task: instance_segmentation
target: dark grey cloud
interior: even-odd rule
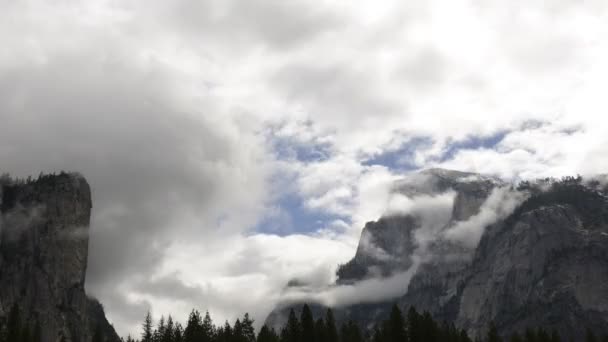
[[[78,171],[85,175],[92,187],[94,206],[92,221],[87,286],[92,293],[99,296],[112,313],[111,319],[125,325],[141,313],[141,302],[134,302],[135,309],[126,311],[127,293],[120,294],[120,286],[134,279],[150,277],[165,261],[167,247],[173,242],[183,240],[200,240],[203,245],[222,232],[217,229],[219,220],[236,206],[243,204],[254,212],[258,209],[249,202],[263,206],[265,196],[260,190],[265,178],[261,153],[263,149],[255,135],[240,134],[237,139],[219,123],[212,123],[206,116],[217,114],[214,104],[203,99],[204,109],[183,106],[175,92],[174,78],[168,76],[172,71],[160,65],[138,64],[124,51],[114,48],[99,55],[103,47],[83,45],[81,53],[65,56],[49,54],[43,64],[37,65],[26,61],[0,71],[0,163],[2,169],[18,176],[63,170]],[[225,229],[237,231],[255,223],[255,212],[249,216],[245,207],[242,223]],[[244,181],[251,191],[236,196]]]

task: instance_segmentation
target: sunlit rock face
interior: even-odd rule
[[[355,319],[368,328],[386,317],[392,303],[396,302],[404,311],[413,305],[420,311],[429,311],[436,319],[455,323],[474,337],[483,335],[492,320],[504,337],[532,326],[556,330],[566,338],[582,340],[588,328],[597,332],[608,332],[608,211],[607,182],[584,182],[580,180],[526,182],[515,186],[494,178],[451,170],[431,169],[408,177],[395,185],[394,192],[409,198],[402,203],[406,210],[394,211],[364,227],[359,246],[353,259],[338,269],[337,286],[352,286],[371,278],[384,278],[407,271],[416,271],[403,285],[403,295],[379,302],[335,307],[336,317],[342,320]],[[272,312],[269,323],[277,322],[287,311],[283,309]],[[426,203],[421,207],[415,203]]]
[[[100,329],[109,341],[118,340],[117,334],[105,318],[101,305],[95,300],[87,297],[84,289],[88,250],[88,236],[91,208],[91,190],[85,179],[80,175],[63,173],[59,175],[43,176],[36,181],[1,185],[0,254],[0,319],[5,319],[15,303],[19,308],[22,319],[30,324],[32,329],[39,324],[42,341],[90,341],[95,329]]]

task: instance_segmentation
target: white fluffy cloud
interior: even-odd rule
[[[608,169],[605,89],[608,78],[608,9],[604,1],[578,2],[510,1],[395,1],[355,6],[349,1],[145,1],[54,1],[0,1],[0,169],[22,176],[63,169],[82,171],[92,183],[95,201],[87,288],[102,301],[120,333],[132,330],[150,306],[154,312],[183,312],[191,306],[214,309],[220,317],[233,317],[244,310],[256,311],[258,322],[273,303],[265,300],[265,294],[282,289],[286,279],[299,274],[316,282],[330,282],[335,265],[353,253],[362,225],[384,213],[390,201],[388,190],[400,172],[386,165],[370,165],[369,160],[392,151],[398,155],[404,143],[420,137],[429,143],[414,146],[406,164],[416,167],[440,166],[489,173],[515,179],[577,173],[603,173]],[[289,222],[277,201],[285,191],[300,196],[307,210],[337,217],[315,233],[284,237],[256,234],[252,229],[266,217]],[[295,152],[279,157],[272,144],[279,138],[304,146],[324,145],[320,159],[299,158]],[[505,131],[504,138],[495,144],[470,143],[474,138],[490,136]],[[166,288],[181,289],[181,303],[165,296]]]

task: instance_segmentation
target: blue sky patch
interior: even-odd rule
[[[372,157],[372,158],[365,160],[362,164],[367,166],[376,165],[382,165],[392,170],[401,172],[414,170],[419,168],[419,166],[415,164],[414,158],[415,152],[419,149],[424,149],[432,146],[433,140],[429,137],[414,137],[403,143],[398,149],[386,152]]]
[[[308,162],[323,161],[329,159],[331,156],[331,144],[327,143],[317,143],[319,142],[304,143],[293,138],[287,137],[281,137],[279,138],[275,137],[272,141],[272,147],[278,159],[283,160],[297,160],[303,162]]]
[[[463,140],[450,142],[444,152],[439,159],[442,162],[446,161],[453,158],[460,150],[466,150],[489,149],[495,148],[505,137],[510,131],[506,130],[502,130],[490,135],[484,136],[470,136]]]
[[[322,228],[326,227],[333,221],[337,219],[348,221],[348,219],[339,215],[335,215],[319,210],[313,210],[306,207],[301,197],[294,193],[290,193],[281,197],[275,205],[279,210],[278,215],[270,215],[257,224],[255,230],[256,232],[272,234],[283,236],[300,233],[301,234],[313,233]]]

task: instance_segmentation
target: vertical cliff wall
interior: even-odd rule
[[[108,342],[118,340],[118,336],[105,318],[100,304],[87,296],[84,289],[88,250],[88,237],[91,209],[91,190],[86,180],[79,174],[44,175],[35,181],[0,185],[0,320],[5,320],[12,307],[17,304],[23,320],[33,327],[39,325],[42,341],[90,341],[95,330],[100,329]]]

